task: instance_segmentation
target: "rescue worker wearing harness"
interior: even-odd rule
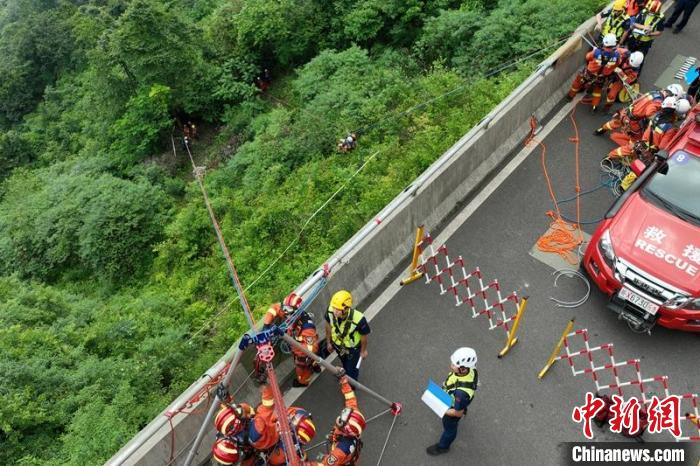
[[[646,164],[650,162],[650,158],[658,151],[667,148],[677,131],[675,124],[679,116],[683,116],[690,110],[690,105],[688,101],[684,99],[677,100],[675,97],[666,97],[662,103],[661,109],[652,117],[643,134],[641,139],[635,142],[631,141],[627,144],[611,151],[608,155],[611,159],[618,158],[630,158],[640,157]]]
[[[616,113],[613,118],[596,130],[594,134],[601,135],[608,131],[614,131],[610,138],[619,145],[624,146],[630,141],[634,142],[641,138],[649,119],[652,117],[661,109],[662,103],[666,97],[680,97],[683,93],[683,89],[679,84],[673,83],[663,90],[649,92],[640,96],[629,105]]]
[[[664,16],[661,12],[661,2],[657,0],[650,0],[636,17],[630,29],[629,33],[626,33],[622,40],[627,40],[627,45],[631,52],[640,51],[647,57],[654,40],[661,35],[664,29]],[[641,73],[641,67],[639,72]]]
[[[586,54],[587,65],[583,70],[579,72],[574,80],[568,93],[568,99],[573,99],[575,95],[583,90],[591,90],[592,99],[591,103],[592,107],[592,112],[596,110],[602,98],[602,90],[607,84],[614,71],[622,62],[620,51],[616,48],[617,40],[614,34],[610,33],[604,36],[602,48],[596,47],[591,51]]]
[[[221,408],[217,414],[214,421],[217,432],[217,439],[212,448],[213,458],[221,465],[226,466],[236,464],[248,466],[254,464],[256,459],[256,452],[250,445],[247,437],[248,425],[255,416],[255,411],[248,403],[230,404],[230,397],[227,393],[223,399],[228,400],[221,403]]]
[[[345,290],[340,290],[332,296],[325,318],[326,344],[321,347],[324,352],[320,355],[325,357],[335,350],[341,361],[346,374],[357,381],[359,374],[360,358],[366,359],[368,355],[367,347],[370,328],[363,314],[352,307],[353,302],[351,294]]]
[[[427,453],[432,456],[443,454],[449,451],[450,446],[457,436],[459,421],[467,412],[467,407],[472,401],[478,386],[478,375],[476,370],[477,356],[474,349],[467,347],[463,347],[456,350],[451,357],[451,370],[442,387],[452,398],[452,407],[448,409],[442,419],[443,428],[444,430],[438,443],[426,448]]]
[[[241,466],[253,466],[260,462],[265,463],[269,455],[280,440],[279,432],[277,428],[277,419],[274,408],[274,397],[270,387],[264,385],[261,389],[261,402],[255,410],[245,403],[237,404],[222,403],[223,407],[215,419],[215,425],[219,433],[218,438],[213,447],[214,458],[221,464],[236,464],[239,460]],[[225,400],[230,400],[230,395],[222,393],[219,397]],[[230,461],[237,455],[236,461]],[[233,444],[236,448],[234,453]]]
[[[657,113],[651,120],[641,140],[615,150],[615,156],[630,157],[639,157],[646,165],[650,164],[655,154],[668,148],[678,132],[678,128],[674,125],[678,119],[683,120],[692,107],[687,99],[676,99],[670,96],[664,100],[662,110]],[[621,186],[622,190],[627,190],[636,179],[637,175],[633,172],[629,172],[621,182]]]
[[[341,390],[345,399],[345,407],[336,419],[333,429],[328,436],[329,452],[317,461],[305,462],[304,466],[357,466],[362,446],[361,436],[366,426],[365,416],[359,411],[356,396],[345,375],[340,380]]]
[[[607,8],[596,15],[596,20],[597,24],[596,29],[600,30],[601,33],[599,41],[606,35],[611,33],[615,35],[618,44],[623,44],[622,39],[624,35],[630,28],[634,20],[626,12],[626,0],[616,0],[611,7]]]
[[[317,354],[319,348],[317,331],[312,317],[306,311],[302,311],[297,317],[287,331],[289,335],[312,352]],[[276,303],[270,306],[263,318],[264,325],[262,330],[269,330],[277,319],[285,320],[295,314],[301,306],[302,302],[302,298],[293,292],[286,297],[282,303]],[[294,358],[296,377],[293,382],[293,387],[307,387],[315,370],[320,371],[320,367],[300,350],[293,348],[292,353]],[[261,375],[260,372],[263,367],[258,367],[259,379]]]
[[[311,414],[302,408],[292,406],[288,408],[289,423],[296,441],[300,447],[309,444],[316,434],[316,428],[313,422]],[[282,466],[287,464],[287,459],[285,454],[283,442],[281,440],[267,458],[266,466]],[[296,453],[300,459],[305,460],[305,452],[300,448]]]
[[[606,114],[619,97],[622,102],[621,90],[627,91],[624,93],[629,99],[633,98],[627,88],[634,90],[634,86],[638,87],[638,73],[644,58],[643,52],[633,52],[619,67],[615,69],[616,77],[608,88],[605,106]]]

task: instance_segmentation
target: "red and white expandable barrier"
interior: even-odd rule
[[[661,398],[670,396],[669,378],[665,376],[643,377],[639,358],[619,361],[615,359],[613,343],[609,343],[591,347],[588,329],[573,330],[573,319],[568,325],[548,363],[540,373],[539,378],[543,377],[552,365],[559,360],[566,360],[574,376],[589,374],[595,383],[597,392],[609,391],[624,398],[635,396],[646,406],[651,402],[650,395],[656,395]],[[675,440],[680,441],[700,441],[700,422],[694,422],[700,418],[699,406],[700,402],[698,395],[692,394],[681,395],[681,424],[682,436]],[[694,433],[688,435],[689,430]]]
[[[463,259],[460,255],[453,262],[449,257],[446,245],[442,245],[436,248],[429,233],[425,233],[417,247],[420,254],[419,263],[417,267],[418,271],[424,275],[427,283],[434,281],[438,283],[442,294],[450,293],[455,297],[456,307],[467,303],[472,311],[472,318],[483,316],[488,317],[490,330],[500,327],[510,334],[510,324],[515,318],[520,300],[515,291],[503,297],[498,279],[493,280],[487,284],[484,283],[483,275],[478,266],[468,273]]]

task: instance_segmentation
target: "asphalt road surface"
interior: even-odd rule
[[[573,377],[567,364],[558,362],[542,382],[536,378],[570,317],[576,317],[576,328],[589,328],[592,345],[613,342],[618,360],[640,358],[644,376],[668,375],[672,393],[700,392],[700,336],[655,328],[650,336],[633,333],[606,308],[606,299],[594,286],[589,301],[575,309],[555,308],[549,296],[575,301],[585,291],[581,282],[564,280],[557,289],[553,288],[553,270],[527,253],[550,224],[545,212],[552,208],[541,168],[540,152],[538,148],[447,238],[443,238],[452,256],[462,255],[469,266],[479,266],[487,278],[498,278],[507,292],[527,284],[531,298],[520,333],[521,343],[501,361],[496,356],[504,343],[504,332],[499,329],[489,331],[485,318],[472,319],[468,308],[455,306],[451,295],[440,295],[438,285],[418,281],[401,289],[386,302],[372,320],[368,359],[362,363],[360,380],[389,398],[403,403],[404,413],[398,418],[381,463],[385,465],[558,465],[563,442],[582,441],[581,426],[571,420],[572,407],[582,404],[586,391],[595,391],[593,381],[585,375]],[[460,422],[460,432],[450,452],[435,459],[427,455],[424,448],[436,442],[442,430],[440,420],[419,400],[429,378],[441,383],[449,370],[449,355],[458,346],[473,346],[478,352],[480,386],[467,417]],[[682,33],[674,36],[669,29],[654,46],[646,62],[642,77],[643,90],[648,90],[677,54],[700,56],[700,18],[693,18]],[[562,119],[546,138],[547,166],[559,200],[574,194],[574,145],[568,140],[574,133],[569,118]],[[606,118],[601,114],[592,115],[588,106],[579,105],[575,114],[581,138],[581,184],[583,191],[599,185],[599,162],[614,145],[607,137],[596,137],[591,134]],[[344,403],[335,378],[323,373],[295,403],[312,411],[319,431],[316,441],[321,441]],[[387,414],[370,423],[365,433],[361,465],[376,465],[393,418]],[[582,221],[600,219],[615,198],[605,188],[582,197]],[[363,393],[357,395],[367,418],[385,409]],[[622,437],[594,428],[597,441],[621,441]],[[563,214],[576,218],[572,203],[563,205]],[[670,434],[647,436],[650,440],[671,441]],[[592,234],[596,224],[584,224],[584,230]],[[367,309],[373,303],[365,302],[358,308]],[[311,452],[311,459],[324,448]]]

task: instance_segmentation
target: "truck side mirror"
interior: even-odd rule
[[[640,176],[642,172],[646,169],[646,165],[640,160],[639,159],[635,159],[631,164],[630,166],[631,170],[636,176]]]

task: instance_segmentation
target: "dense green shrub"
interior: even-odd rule
[[[0,464],[51,466],[101,464],[220,356],[247,327],[235,296],[199,190],[179,143],[173,158],[170,136],[179,142],[181,121],[192,118],[201,126],[200,139],[193,144],[195,164],[208,166],[205,183],[241,278],[256,313],[293,288],[515,87],[547,51],[486,80],[482,72],[553,43],[594,12],[600,1],[534,0],[390,0],[18,0],[0,2],[0,257]],[[348,155],[335,152],[336,139],[355,129],[360,136],[358,149]],[[264,95],[252,84],[264,67],[272,70],[274,86]],[[307,224],[307,219],[335,192],[335,197]]]
[[[152,258],[151,246],[160,238],[168,204],[167,198],[151,185],[141,181],[127,181],[105,174],[95,177],[79,174],[56,174],[50,171],[36,173],[20,173],[8,181],[7,190],[0,206],[0,271],[5,274],[17,272],[23,276],[51,280],[69,272],[79,276],[92,275],[98,280],[106,278],[110,279],[127,280],[140,275]]]

